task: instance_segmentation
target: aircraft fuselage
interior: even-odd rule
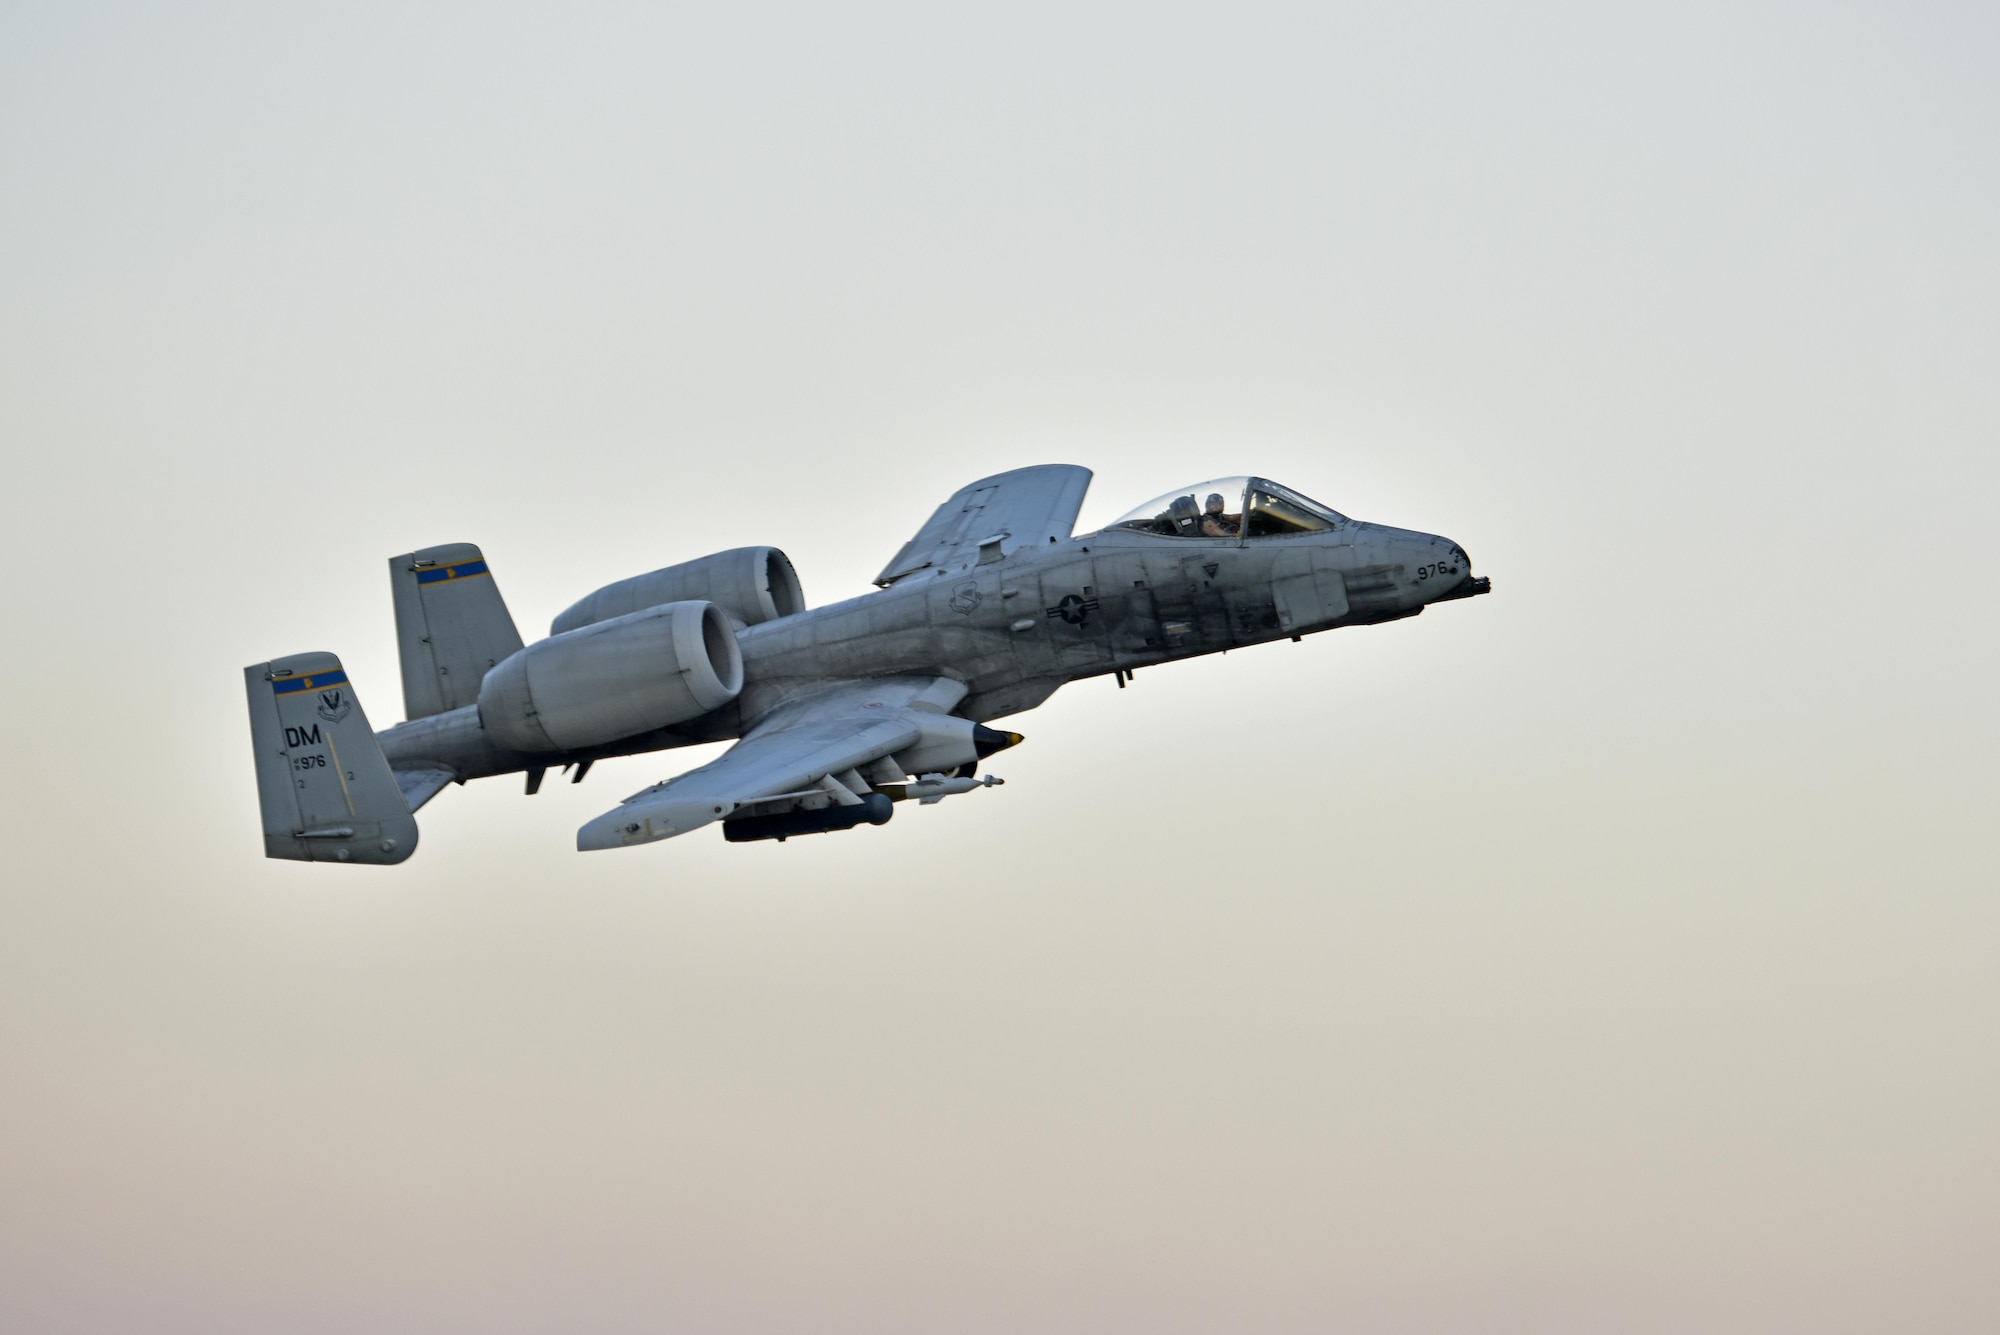
[[[1461,546],[1440,536],[1349,520],[1332,531],[1249,538],[1171,536],[1118,527],[1022,550],[971,567],[915,573],[875,592],[746,628],[738,633],[745,683],[735,702],[693,722],[571,752],[523,752],[496,746],[481,728],[476,704],[397,725],[376,734],[395,768],[436,764],[461,780],[732,739],[776,707],[838,681],[882,677],[947,676],[969,687],[957,714],[981,722],[1035,708],[1065,683],[1327,630],[1412,617],[1428,604],[1487,592]]]

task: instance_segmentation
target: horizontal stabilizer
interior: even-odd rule
[[[393,772],[398,786],[412,813],[417,811],[446,786],[455,780],[456,776],[451,771],[439,769],[421,769],[417,770],[397,770]]]

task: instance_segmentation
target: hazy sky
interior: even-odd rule
[[[1716,5],[334,6],[8,5],[0,14],[0,522],[7,652],[0,656],[0,1328],[25,1331],[1877,1332],[2000,1329],[2000,940],[1993,513],[2000,482],[2000,19],[1990,5]],[[1497,592],[1407,621],[1074,686],[1015,724],[1030,740],[990,765],[1009,784],[839,837],[731,847],[712,831],[626,853],[576,855],[577,825],[712,750],[600,763],[582,786],[487,779],[434,801],[414,860],[385,872],[263,860],[239,669],[288,651],[339,651],[378,727],[401,712],[385,556],[447,540],[480,542],[524,631],[603,582],[731,545],[782,545],[815,603],[854,595],[943,497],[981,473],[1053,460],[1095,468],[1086,525],[1183,482],[1245,470],[1273,476],[1348,513],[1455,537]]]

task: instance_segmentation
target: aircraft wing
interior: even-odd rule
[[[450,770],[431,768],[410,770],[394,770],[393,774],[403,797],[413,814],[446,786],[455,781],[457,776]]]
[[[810,791],[830,774],[836,776],[920,744],[966,693],[964,684],[948,678],[899,678],[838,683],[774,710],[718,760],[642,791],[578,830],[579,851],[627,847],[681,834],[725,817],[748,803]],[[952,720],[967,729],[970,721]]]
[[[972,482],[945,502],[874,580],[884,587],[926,569],[968,566],[978,561],[980,545],[996,537],[1001,538],[1001,555],[1010,554],[1022,547],[1070,537],[1092,475],[1089,469],[1072,465],[1042,465],[1017,469]]]

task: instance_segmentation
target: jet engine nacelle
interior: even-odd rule
[[[806,610],[801,588],[795,569],[782,551],[772,547],[747,547],[727,551],[623,580],[600,588],[563,611],[551,625],[552,636],[657,605],[688,600],[707,600],[745,627]]]
[[[646,608],[549,637],[510,656],[485,674],[477,700],[481,726],[499,744],[525,752],[564,751],[606,743],[696,718],[733,701],[743,686],[743,663],[733,627],[721,608],[709,601],[679,601]]]

